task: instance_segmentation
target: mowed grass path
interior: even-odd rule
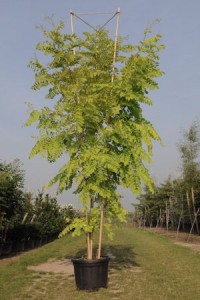
[[[22,300],[26,299],[39,300],[54,300],[105,299],[124,299],[128,300],[136,299],[143,300],[150,299],[154,300],[161,299],[168,299],[172,300],[181,299],[191,300],[200,299],[200,253],[184,247],[173,244],[171,241],[164,237],[145,230],[128,227],[123,227],[116,230],[114,241],[105,241],[104,254],[112,254],[109,273],[109,285],[107,289],[102,289],[97,292],[90,293],[83,291],[77,291],[75,286],[74,277],[61,274],[38,272],[27,270],[27,265],[39,264],[50,259],[58,259],[69,258],[83,251],[84,238],[73,238],[69,236],[46,245],[41,248],[31,251],[19,257],[6,266],[0,265],[0,300]]]

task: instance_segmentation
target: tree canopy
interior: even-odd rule
[[[160,43],[160,35],[147,37],[136,46],[127,44],[120,38],[117,45],[116,60],[113,73],[113,62],[114,40],[109,37],[108,31],[101,29],[91,33],[87,32],[83,33],[82,37],[61,33],[64,25],[62,22],[51,30],[43,30],[44,42],[38,43],[36,49],[48,58],[44,60],[40,60],[36,57],[29,63],[35,74],[35,82],[32,86],[33,90],[47,89],[46,99],[52,104],[43,107],[39,110],[33,109],[25,125],[36,123],[39,135],[36,143],[31,152],[30,157],[39,154],[50,162],[54,162],[64,154],[67,154],[65,163],[48,185],[51,185],[58,182],[60,192],[71,188],[73,184],[76,188],[75,193],[79,194],[85,210],[83,223],[79,217],[69,226],[76,228],[74,232],[79,234],[81,229],[90,235],[98,226],[100,218],[100,211],[96,207],[103,207],[109,222],[115,217],[125,221],[125,212],[120,202],[120,196],[117,191],[118,186],[130,188],[133,193],[140,193],[142,181],[153,191],[153,181],[148,173],[147,163],[151,162],[153,140],[160,141],[160,138],[152,124],[143,117],[142,104],[152,105],[152,101],[148,95],[151,90],[159,89],[156,79],[163,74],[159,68],[159,51],[164,48]]]
[[[51,163],[67,152],[70,158],[51,182],[52,184],[58,181],[60,191],[70,188],[75,179],[77,188],[76,192],[81,193],[81,199],[85,201],[95,194],[106,199],[118,197],[116,190],[117,185],[128,187],[135,193],[139,192],[141,180],[151,187],[152,183],[145,164],[151,160],[152,141],[160,139],[153,127],[143,116],[140,103],[153,104],[148,95],[149,91],[159,88],[155,78],[163,75],[158,66],[158,53],[163,47],[160,43],[160,34],[140,42],[138,46],[122,45],[122,39],[118,44],[114,83],[111,83],[114,41],[108,35],[108,31],[102,30],[92,33],[85,33],[81,39],[74,35],[61,34],[62,22],[57,27],[50,31],[44,31],[45,41],[36,45],[38,50],[49,56],[49,62],[43,65],[37,58],[32,60],[30,64],[35,73],[35,82],[32,89],[37,90],[48,86],[47,100],[53,100],[53,109],[46,106],[39,110],[32,110],[27,125],[37,122],[39,136],[30,156],[39,154],[47,158]],[[72,52],[76,47],[76,53]]]
[[[23,196],[24,176],[24,172],[21,168],[21,162],[17,159],[12,162],[13,163],[0,162],[0,210],[1,214],[3,214],[5,218],[10,218],[14,216],[17,212],[21,215],[20,206],[22,209],[23,201]]]

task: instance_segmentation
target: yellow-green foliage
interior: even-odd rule
[[[56,160],[64,154],[68,153],[69,159],[52,180],[49,184],[59,183],[60,192],[71,187],[74,182],[77,188],[75,192],[79,194],[82,202],[87,207],[92,196],[98,206],[101,199],[104,199],[108,219],[115,216],[125,220],[125,215],[116,190],[119,185],[131,189],[134,194],[140,192],[142,181],[152,190],[153,182],[145,165],[151,161],[153,140],[161,140],[151,124],[143,117],[141,103],[152,105],[152,101],[149,97],[149,91],[157,89],[158,85],[155,79],[163,74],[158,67],[159,59],[158,53],[163,47],[160,43],[160,35],[144,39],[138,46],[124,45],[122,39],[118,42],[115,75],[113,84],[111,80],[114,42],[108,35],[108,31],[102,30],[92,33],[84,33],[83,38],[72,35],[62,34],[63,23],[61,23],[51,31],[44,31],[45,41],[36,45],[38,50],[49,57],[48,62],[44,64],[36,58],[31,61],[30,66],[35,71],[35,82],[32,88],[38,90],[44,87],[48,87],[47,100],[53,102],[52,108],[44,107],[40,110],[33,110],[26,124],[30,125],[36,122],[39,134],[38,139],[31,152],[30,157],[39,154],[51,162]],[[70,226],[76,225],[77,233],[83,229],[87,232],[92,231],[91,227],[85,228],[80,218]],[[91,221],[91,225],[94,229],[98,222]],[[95,215],[95,209],[90,212]],[[74,56],[74,46],[76,50]]]

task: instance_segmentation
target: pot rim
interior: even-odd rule
[[[71,261],[77,263],[75,262],[80,263],[89,263],[87,264],[94,263],[99,263],[108,261],[108,262],[110,261],[110,257],[108,256],[102,256],[98,259],[88,259],[84,257],[77,258],[77,257],[72,258]]]

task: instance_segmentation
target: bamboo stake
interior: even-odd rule
[[[74,30],[73,17],[75,15],[74,12],[70,11],[70,16],[71,30],[72,36],[74,34]],[[77,104],[81,103],[80,102],[80,98],[78,94],[77,99]],[[74,57],[76,53],[76,52],[75,48],[74,46],[73,51]]]
[[[74,29],[73,18],[74,14],[71,10],[70,13],[70,18],[71,30],[72,36],[74,33]],[[74,46],[73,53],[75,56],[75,48]]]
[[[194,216],[196,214],[195,203],[194,190],[192,186],[191,191],[191,193],[193,206]],[[197,219],[196,220],[196,226],[197,232],[199,235],[199,227]]]
[[[87,259],[91,259],[91,255],[90,242],[89,233],[86,234],[87,240]]]
[[[92,233],[88,233],[88,240],[89,254],[89,259],[92,259],[93,255],[93,246]]]
[[[90,233],[88,233],[86,234],[87,244],[87,259],[92,259],[91,247],[90,238]],[[87,226],[88,224],[88,211],[86,206],[86,209],[85,214],[86,220]]]
[[[100,259],[101,255],[102,238],[103,232],[103,226],[104,210],[104,205],[103,200],[102,200],[100,208],[100,222],[99,237],[99,242],[98,246],[97,259]]]
[[[112,76],[111,81],[113,84],[114,78],[115,69],[116,55],[117,48],[118,34],[119,27],[120,15],[120,8],[118,8],[117,13],[117,17],[116,30],[115,35],[114,50],[113,62],[112,71]]]
[[[195,217],[192,224],[188,237],[187,240],[188,242],[191,236],[192,231],[195,223],[196,222],[199,211],[199,207],[196,213],[195,212]]]
[[[118,8],[115,14],[104,24],[99,28],[102,28],[106,26],[115,16],[116,14],[117,16],[116,29],[115,33],[114,50],[113,58],[112,71],[111,81],[113,84],[114,78],[115,69],[116,57],[117,48],[118,36],[119,27],[120,15],[120,8]],[[91,13],[76,13],[70,11],[70,16],[71,30],[72,34],[74,34],[74,30],[73,17],[74,16],[79,19],[84,23],[94,30],[95,31],[97,31],[95,27],[94,27],[86,21],[81,18],[80,15],[87,15]],[[94,15],[96,14],[100,14],[100,12],[95,13],[95,12],[92,13]],[[75,55],[75,47],[73,51]]]
[[[91,233],[89,233],[89,237],[90,247],[90,254],[92,260],[93,257],[93,234]],[[92,208],[93,208],[94,204],[93,200],[91,197],[90,204],[90,212]]]

